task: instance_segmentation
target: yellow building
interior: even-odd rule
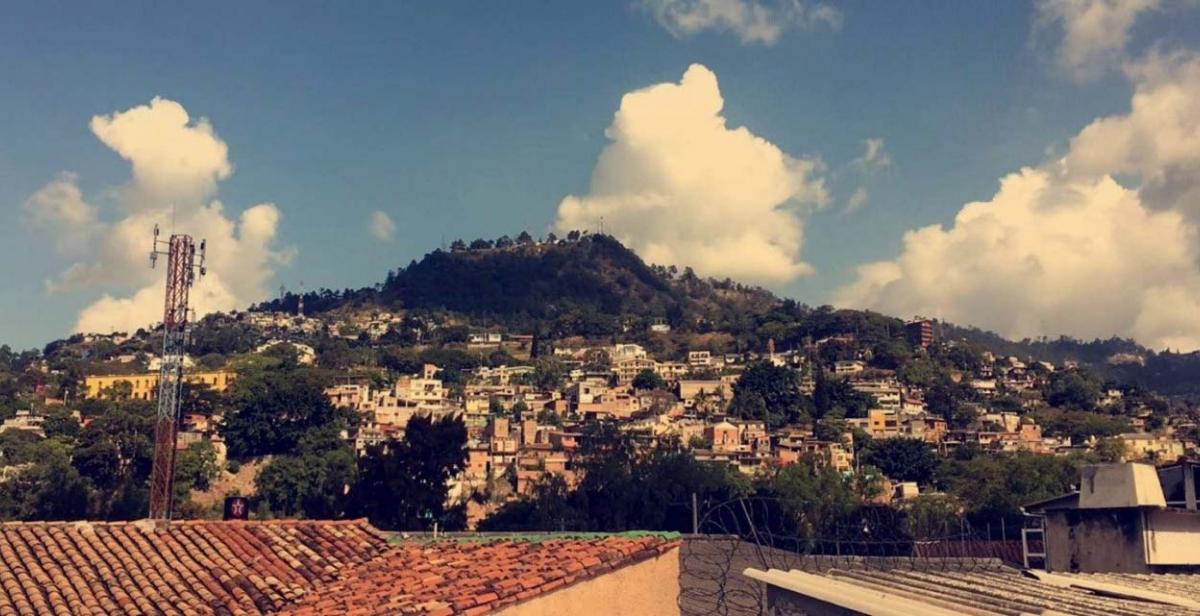
[[[1143,460],[1171,462],[1186,456],[1186,448],[1183,442],[1169,435],[1145,433],[1129,433],[1116,436],[1123,445],[1126,460]]]
[[[155,398],[158,390],[159,378],[158,373],[128,375],[101,375],[85,377],[86,397],[91,398],[99,398],[105,390],[111,389],[120,384],[128,384],[130,391],[130,398],[148,400]],[[184,379],[186,383],[206,385],[217,393],[226,391],[235,378],[235,373],[227,371],[215,371],[213,372],[184,372]]]

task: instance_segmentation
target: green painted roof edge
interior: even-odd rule
[[[577,540],[585,541],[616,537],[634,539],[651,537],[669,541],[681,538],[681,533],[673,531],[644,531],[637,530],[620,532],[537,532],[502,534],[447,534],[434,538],[426,534],[406,536],[402,533],[391,533],[388,538],[389,543],[419,542],[427,544],[444,541],[489,543],[506,541],[538,543],[550,541]]]

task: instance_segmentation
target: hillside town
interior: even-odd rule
[[[825,0],[621,0],[614,2],[8,2],[0,7],[0,204],[0,546],[0,616],[1200,616],[1200,0],[1018,0],[1014,2],[844,2]]]
[[[781,350],[771,338],[763,349],[734,352],[682,347],[672,354],[655,354],[638,342],[536,339],[531,335],[487,327],[455,332],[454,353],[483,359],[464,371],[426,362],[392,370],[329,354],[330,340],[343,339],[365,347],[393,342],[415,320],[386,312],[306,316],[301,312],[246,312],[210,318],[212,326],[250,330],[259,343],[228,365],[213,365],[212,358],[188,359],[186,382],[222,395],[237,381],[237,364],[255,356],[286,357],[300,366],[321,367],[322,360],[338,363],[323,393],[333,407],[351,411],[356,419],[341,435],[359,455],[402,439],[412,417],[461,418],[467,429],[466,464],[451,482],[449,498],[466,504],[471,526],[505,503],[529,494],[550,475],[574,485],[582,425],[609,421],[644,445],[675,443],[699,461],[725,466],[749,477],[800,462],[828,467],[847,475],[860,468],[863,442],[914,438],[944,457],[963,449],[1065,456],[1099,451],[1115,460],[1167,463],[1195,452],[1194,426],[1186,417],[1166,415],[1161,400],[1113,387],[1051,394],[1092,396],[1071,402],[1096,412],[1128,418],[1120,430],[1100,429],[1092,433],[1043,427],[1038,421],[1052,405],[1046,396],[1053,384],[1077,376],[1078,367],[969,349],[965,343],[940,339],[937,322],[924,318],[906,322],[902,334],[917,358],[959,356],[968,360],[947,370],[948,383],[960,389],[965,400],[946,413],[944,385],[922,386],[911,371],[889,369],[848,331]],[[127,335],[81,337],[80,344],[111,347],[111,357],[85,376],[75,400],[45,397],[38,408],[67,408],[83,399],[154,399],[158,382],[153,356],[119,353]],[[817,420],[812,409],[799,421],[777,421],[734,403],[744,374],[768,368],[793,379],[804,399],[839,397]],[[178,444],[180,451],[200,442],[211,445],[219,469],[228,465],[220,414],[184,410]],[[885,503],[915,498],[928,486],[883,475],[875,500]],[[0,428],[42,433],[45,416],[33,409],[18,409]],[[652,321],[638,339],[670,336],[670,326]],[[429,321],[406,333],[417,346],[423,332],[451,327]]]

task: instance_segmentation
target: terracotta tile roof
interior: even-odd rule
[[[385,554],[344,574],[340,580],[306,596],[283,611],[290,616],[398,614],[482,614],[559,589],[574,583],[666,552],[678,545],[678,540],[655,536],[608,536],[580,539],[469,541],[448,539],[430,543],[409,543],[398,545]]]
[[[349,521],[175,522],[165,531],[143,523],[49,522],[45,523],[0,523],[0,616],[23,616],[37,614],[259,614],[277,611],[314,588],[337,579],[339,571],[363,564],[387,550],[386,539],[363,520]]]

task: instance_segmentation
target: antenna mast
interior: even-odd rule
[[[156,224],[150,258],[153,269],[159,255],[167,256],[167,268],[163,322],[163,347],[158,390],[154,454],[150,491],[149,518],[156,521],[169,522],[172,514],[174,471],[184,357],[189,323],[189,292],[197,276],[205,276],[205,240],[199,242],[199,254],[191,236],[173,233],[168,240],[159,240],[159,229]]]

